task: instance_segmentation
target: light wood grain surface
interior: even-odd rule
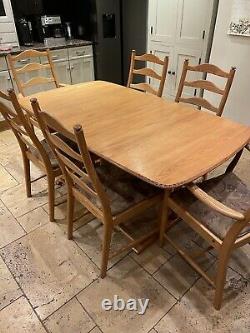
[[[210,114],[148,94],[143,93],[114,84],[101,81],[96,81],[38,93],[32,96],[37,97],[42,109],[56,118],[68,129],[72,131],[75,124],[82,124],[89,149],[105,159],[110,161],[127,171],[157,186],[164,188],[174,188],[190,182],[207,173],[223,163],[244,147],[250,139],[250,128],[236,123],[224,118],[220,118]],[[27,111],[33,112],[29,101],[30,97],[20,98],[20,103]]]

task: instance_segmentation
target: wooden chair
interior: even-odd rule
[[[234,77],[236,70],[235,66],[231,68],[230,72],[226,72],[222,70],[218,67],[214,65],[205,63],[200,65],[194,66],[189,66],[189,60],[185,60],[184,62],[182,75],[180,81],[178,90],[175,101],[178,103],[181,102],[187,103],[201,107],[213,112],[215,112],[217,116],[221,116],[223,112],[230,90]],[[221,96],[219,106],[215,107],[208,101],[204,98],[199,96],[187,97],[182,97],[184,87],[191,87],[202,91],[206,90]],[[218,77],[225,78],[226,82],[224,89],[222,89],[217,86],[212,82],[204,79],[192,81],[186,81],[188,71],[191,72],[196,72],[206,74],[212,74]]]
[[[188,263],[215,288],[214,306],[218,311],[221,307],[226,276],[227,267],[232,251],[250,242],[250,190],[237,176],[232,173],[225,173],[227,174],[209,180],[201,184],[199,188],[196,184],[190,184],[184,189],[179,190],[172,194],[166,193],[164,200],[160,235],[160,239],[162,246],[165,238]],[[210,277],[197,263],[192,255],[188,253],[170,238],[166,230],[169,224],[168,218],[170,209],[172,211],[183,220],[209,244],[209,248],[201,250],[200,255],[213,248],[218,251],[218,258],[217,271],[215,277]]]
[[[161,60],[156,56],[152,54],[136,55],[136,51],[134,49],[132,52],[130,68],[128,80],[127,87],[153,94],[159,96],[157,97],[162,97],[164,87],[167,73],[169,58],[165,57],[164,61]],[[134,75],[140,75],[149,77],[153,79],[159,80],[160,82],[158,90],[156,90],[147,83],[142,83],[132,84]],[[136,61],[147,62],[163,66],[162,73],[160,75],[150,68],[135,69],[135,65]]]
[[[155,233],[158,228],[157,226],[147,234],[136,240],[131,241],[131,237],[127,235],[130,240],[129,244],[122,247],[114,253],[110,254],[110,247],[113,230],[117,228],[122,231],[123,229],[119,229],[122,224],[139,215],[146,210],[159,204],[162,196],[160,192],[155,188],[122,171],[122,170],[103,161],[100,166],[94,165],[87,147],[82,127],[79,125],[74,126],[74,134],[68,131],[58,122],[48,114],[41,111],[36,99],[32,99],[32,104],[34,112],[42,129],[57,157],[66,180],[68,191],[68,206],[67,210],[68,228],[68,239],[72,239],[73,235],[73,220],[75,200],[79,202],[97,218],[104,224],[104,234],[102,254],[101,276],[103,279],[106,275],[108,260],[119,254],[132,248],[151,237]],[[78,148],[78,152],[71,149],[67,142],[69,140],[77,142]],[[54,133],[56,132],[60,133],[60,138]]]
[[[57,80],[53,62],[50,54],[49,50],[43,51],[27,50],[17,55],[8,55],[7,58],[8,63],[20,94],[25,97],[25,89],[28,88],[39,85],[48,84],[53,84],[55,88],[59,88],[65,86],[65,84],[60,84]],[[23,82],[20,77],[20,75],[37,71],[41,70],[47,70],[51,73],[51,77],[37,76],[32,78],[26,82]],[[39,57],[43,57],[47,58],[48,64],[41,64],[36,62],[25,64],[23,67],[19,68],[16,67],[16,63],[24,61],[28,58],[37,58]]]
[[[27,197],[31,197],[31,184],[44,176],[38,178],[34,180],[31,180],[30,169],[30,161],[34,163],[37,167],[43,171],[47,177],[48,181],[49,211],[50,221],[54,221],[54,211],[55,195],[54,190],[55,178],[61,175],[62,173],[57,161],[45,139],[39,140],[34,130],[31,118],[27,117],[20,106],[15,93],[13,89],[9,89],[9,97],[3,93],[0,94],[0,97],[12,102],[14,109],[14,111],[0,101],[0,111],[14,134],[19,144],[22,154],[24,170],[26,189]]]

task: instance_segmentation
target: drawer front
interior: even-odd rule
[[[13,23],[0,23],[0,33],[7,33],[14,32],[15,34],[15,24]]]
[[[5,57],[0,57],[0,71],[7,70],[7,63]]]
[[[16,61],[15,66],[16,68],[20,68],[26,65],[26,64],[33,63],[40,63],[40,59],[36,57],[37,58],[29,58]]]
[[[65,61],[68,60],[68,54],[67,49],[61,49],[59,50],[54,50],[50,51],[50,52],[52,59],[53,62],[61,61]],[[41,57],[41,63],[46,63],[48,62],[46,57]]]
[[[2,43],[13,43],[17,42],[18,38],[17,39],[17,34],[14,32],[10,33],[12,32],[8,32],[8,33],[1,34],[0,41]]]
[[[74,59],[79,57],[88,56],[92,56],[93,54],[93,50],[92,45],[87,45],[89,46],[77,47],[73,48],[69,48],[69,57],[70,59]]]

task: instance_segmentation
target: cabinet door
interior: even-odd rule
[[[158,57],[163,61],[166,56],[170,57],[169,58],[168,72],[165,84],[163,93],[163,97],[170,98],[171,95],[172,97],[173,91],[174,81],[173,77],[170,72],[174,65],[173,62],[173,47],[164,46],[156,43],[152,43],[150,52]],[[153,64],[148,64],[148,66],[155,70],[160,76],[162,72],[162,67],[161,65]],[[150,83],[153,87],[156,91],[159,87],[159,80],[154,79],[150,78]]]
[[[177,18],[178,0],[149,0],[149,21],[150,35],[149,39],[152,41],[161,42],[172,45],[175,41],[176,32]]]
[[[182,72],[185,59],[189,59],[189,64],[192,65],[198,65],[200,61],[201,53],[201,51],[196,51],[192,49],[182,48],[177,47],[175,53],[174,57],[175,59],[175,83],[173,91],[174,95],[175,96],[177,92]],[[191,81],[200,79],[202,78],[202,74],[201,73],[193,72],[188,72],[187,77],[187,81]],[[194,88],[189,87],[185,87],[183,92],[183,96],[190,97],[190,96],[194,96],[197,92]]]
[[[70,69],[69,63],[68,61],[64,61],[62,62],[54,62],[54,66],[58,82],[61,83],[67,84],[71,84],[71,80]]]
[[[91,57],[83,57],[78,59],[72,60],[70,60],[70,64],[71,74],[72,84],[75,84],[84,82],[93,81],[94,79],[94,75],[93,58]]]
[[[12,83],[11,78],[8,71],[1,71],[0,74],[0,90],[6,93],[9,88],[12,88]],[[11,107],[12,106],[10,102],[5,102],[4,100],[4,103]],[[0,112],[0,121],[4,120]]]
[[[178,19],[177,24],[176,43],[180,46],[196,49],[202,49],[205,39],[206,35],[209,31],[212,13],[213,5],[213,0],[179,0],[178,7]]]

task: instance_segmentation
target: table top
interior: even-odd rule
[[[175,188],[190,182],[209,172],[227,160],[244,147],[250,139],[250,128],[234,122],[182,104],[178,104],[152,95],[146,94],[111,83],[100,81],[95,81],[38,93],[31,96],[19,99],[21,104],[28,112],[32,112],[29,98],[36,97],[40,103],[41,109],[49,113],[64,125],[64,127],[73,132],[73,126],[80,123],[83,127],[88,147],[91,151],[136,176],[159,187],[166,188]]]

